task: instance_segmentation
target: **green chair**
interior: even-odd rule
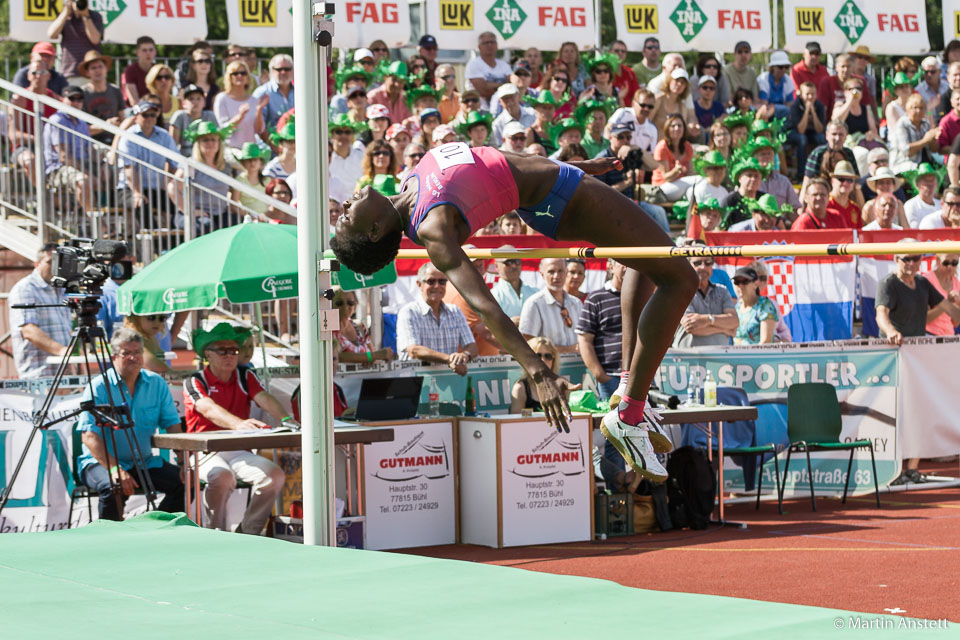
[[[776,445],[772,444],[754,446],[730,448],[724,448],[724,457],[731,456],[747,456],[751,455],[759,457],[758,465],[757,497],[756,510],[760,509],[760,501],[762,489],[763,467],[763,455],[771,452],[775,466],[776,488],[778,499],[778,509],[780,514],[783,515],[782,498],[782,491]],[[718,490],[723,491],[722,486]]]
[[[816,511],[815,495],[813,485],[810,451],[850,451],[847,473],[842,502],[846,502],[854,454],[857,449],[866,448],[870,451],[877,507],[880,506],[876,467],[872,440],[864,439],[848,442],[841,442],[839,437],[842,429],[842,420],[840,407],[834,386],[826,383],[800,383],[791,385],[788,390],[787,406],[788,410],[788,434],[790,442],[785,463],[784,478],[780,488],[781,501],[786,481],[786,475],[789,471],[790,457],[793,452],[804,452],[806,456],[812,509]]]
[[[459,417],[463,415],[462,409],[459,404],[452,402],[439,402],[439,416],[455,417]],[[429,403],[421,403],[418,408],[418,413],[422,416],[429,416]]]

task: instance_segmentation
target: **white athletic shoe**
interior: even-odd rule
[[[611,396],[609,400],[609,407],[612,411],[618,409],[619,404],[626,393],[626,380],[621,375],[621,379],[615,391]]]
[[[668,473],[658,459],[648,436],[650,432],[645,423],[640,426],[633,426],[620,421],[618,410],[613,410],[604,417],[600,427],[602,433],[615,447],[634,471],[646,478],[657,483],[662,483],[667,479]]]
[[[658,410],[650,405],[648,400],[643,412],[646,425],[649,431],[648,435],[654,451],[657,453],[668,453],[672,451],[674,446],[670,438],[662,424],[663,419]]]

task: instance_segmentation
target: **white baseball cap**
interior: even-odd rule
[[[676,67],[671,73],[671,79],[677,79],[681,78],[689,81],[689,75],[684,67]]]
[[[777,66],[790,66],[790,62],[789,58],[785,52],[781,51],[774,51],[771,55],[768,63],[768,67]]]
[[[525,134],[526,130],[520,122],[513,120],[504,126],[503,133],[502,132],[503,138],[510,138],[515,135],[520,134]]]
[[[372,52],[369,48],[358,48],[354,53],[353,58],[354,62],[358,62],[366,58],[375,58]]]

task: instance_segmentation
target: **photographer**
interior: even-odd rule
[[[652,170],[658,166],[652,155],[640,149],[632,147],[630,143],[634,132],[634,125],[630,122],[616,122],[611,125],[608,137],[610,146],[596,156],[596,158],[616,157],[621,160],[623,168],[595,176],[599,180],[619,191],[628,198],[635,200],[644,171]],[[665,210],[661,207],[640,200],[639,205],[662,229],[669,233],[669,225]]]
[[[180,431],[180,418],[164,377],[143,369],[144,347],[142,339],[133,329],[121,328],[114,332],[111,342],[113,369],[93,379],[84,394],[82,401],[92,400],[99,405],[128,403],[133,424],[130,436],[139,450],[144,473],[148,474],[155,488],[165,494],[158,506],[158,510],[170,513],[184,511],[184,487],[178,467],[151,453],[151,436],[159,430]],[[122,504],[138,487],[135,452],[131,451],[125,430],[117,430],[105,441],[92,413],[84,412],[76,428],[81,432],[82,452],[77,461],[80,476],[85,485],[99,494],[99,519],[121,521],[122,517]],[[122,496],[115,496],[112,478],[119,478]]]
[[[57,245],[50,242],[39,251],[34,271],[14,285],[9,294],[11,335],[16,369],[20,378],[34,378],[52,375],[57,371],[57,364],[47,364],[48,355],[62,357],[70,341],[71,327],[70,312],[66,306],[55,306],[30,309],[15,309],[13,305],[61,305],[64,300],[61,289],[51,286],[53,254]]]
[[[51,41],[61,36],[62,62],[61,72],[71,84],[83,85],[87,81],[79,72],[78,67],[87,52],[92,49],[101,54],[101,43],[104,31],[103,16],[98,12],[90,10],[89,0],[64,0],[61,12],[48,28],[47,34]]]

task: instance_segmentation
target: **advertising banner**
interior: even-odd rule
[[[226,8],[230,42],[247,47],[291,47],[293,42],[292,0],[226,0]]]
[[[594,19],[594,1],[587,0],[426,0],[427,20],[427,32],[435,36],[439,47],[445,49],[476,49],[479,33],[491,32],[496,35],[500,48],[523,49],[533,47],[556,52],[562,42],[575,42],[580,49],[594,46],[597,37]]]
[[[951,40],[960,39],[960,0],[943,0],[942,5],[942,14],[943,40],[944,44],[948,44]]]
[[[945,372],[944,363],[960,361],[960,336],[907,338],[900,349],[901,393],[898,408],[898,422],[900,429],[902,458],[929,458],[955,454],[960,450],[960,419],[956,407],[956,380],[950,375],[940,375],[935,372]]]
[[[733,44],[739,41],[747,41],[755,52],[770,48],[772,40],[771,17],[768,2],[739,5],[723,0],[614,0],[613,4],[618,38],[624,41],[630,50],[641,51],[646,37],[658,37],[663,51],[732,51]]]
[[[334,43],[336,47],[345,48],[369,47],[374,40],[382,40],[390,47],[399,47],[409,43],[411,36],[409,5],[408,0],[366,0],[338,2],[335,23]]]
[[[456,543],[455,447],[452,422],[441,420],[414,424],[394,425],[395,441],[363,445],[362,452],[364,510],[367,520],[367,548],[377,550]]]
[[[62,0],[9,0],[9,19],[10,25],[8,37],[14,40],[25,42],[49,41],[47,34],[48,27],[56,18],[62,9]]]
[[[785,50],[796,53],[803,52],[806,42],[817,41],[824,53],[837,53],[854,50],[859,46],[867,46],[872,54],[918,55],[930,49],[927,31],[925,3],[921,0],[829,0],[782,0],[785,32]],[[944,6],[944,29],[947,30],[947,10]]]
[[[784,444],[788,442],[786,423],[787,390],[792,383],[823,382],[834,385],[842,411],[841,442],[867,438],[873,440],[879,485],[884,486],[898,475],[902,456],[897,442],[898,388],[899,384],[897,350],[889,346],[863,346],[799,345],[791,343],[750,348],[671,350],[665,358],[658,374],[658,384],[665,392],[683,397],[690,382],[702,385],[709,370],[720,387],[740,387],[759,410],[757,444]],[[811,454],[814,489],[819,494],[842,494],[850,452]],[[873,474],[868,451],[855,453],[850,489],[873,492]],[[787,491],[807,492],[809,475],[803,454],[794,454],[786,479]],[[725,460],[725,490],[743,490],[743,475],[731,460]],[[774,462],[769,459],[763,466],[764,486],[775,486]],[[786,455],[780,454],[781,473]]]

